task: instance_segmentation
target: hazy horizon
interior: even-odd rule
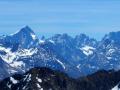
[[[24,1],[14,0],[8,1],[10,0],[1,0],[0,3],[0,35],[6,34],[8,35],[15,32],[19,30],[23,27],[27,25],[30,26],[39,37],[43,35],[47,37],[49,37],[55,34],[67,33],[71,36],[73,36],[83,33],[89,36],[89,37],[93,37],[99,40],[106,34],[113,31],[119,31],[120,25],[119,26],[120,21],[120,17],[119,19],[120,14],[119,9],[120,11],[120,1],[116,0],[102,0],[98,1],[94,0],[62,0],[58,1],[54,0],[43,0],[45,1],[39,0],[29,0]]]

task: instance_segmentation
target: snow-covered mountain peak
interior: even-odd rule
[[[26,33],[31,34],[29,33],[35,34],[29,26],[26,26],[21,29],[12,34],[11,35],[11,36],[17,34],[22,33]]]
[[[20,31],[29,32],[30,32],[34,33],[30,27],[28,26],[23,27]]]
[[[21,48],[28,48],[35,47],[37,44],[38,46],[39,40],[38,38],[29,26],[25,26],[25,27],[13,34],[5,38],[6,39],[2,41],[4,41],[12,43],[16,43],[20,45],[18,46]]]
[[[27,34],[29,34],[32,38],[34,40],[38,39],[37,38],[37,37],[30,27],[28,26],[27,26],[23,28],[19,31]]]

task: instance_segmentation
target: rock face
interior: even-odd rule
[[[69,77],[68,76],[68,75],[61,72],[52,70],[47,68],[34,68],[22,75],[18,74],[16,74],[8,78],[7,78],[0,82],[0,86],[1,90],[112,90],[110,89],[115,90],[117,84],[117,89],[119,85],[118,84],[120,80],[120,71],[115,72],[114,70],[108,71],[102,70],[95,73],[91,75],[85,76],[87,77],[82,77],[77,79],[73,79]]]
[[[102,69],[109,70],[113,69],[118,70],[120,69],[120,42],[119,38],[120,32],[112,32],[108,34],[106,34],[102,40],[98,41],[83,34],[78,35],[74,38],[66,34],[57,34],[49,38],[45,38],[44,36],[40,39],[37,37],[30,27],[26,26],[19,31],[15,33],[8,36],[1,36],[0,39],[0,57],[1,61],[0,64],[2,64],[0,67],[4,69],[5,72],[3,72],[3,70],[0,70],[0,80],[5,78],[15,73],[20,73],[18,74],[24,73],[32,68],[37,67],[47,67],[54,70],[58,70],[66,73],[70,76],[76,78],[86,75],[91,74],[97,71]],[[4,78],[3,73],[6,73]],[[8,69],[9,66],[9,71]]]
[[[0,38],[0,43],[4,45],[6,47],[8,47],[15,48],[16,45],[16,48],[15,50],[17,50],[17,48],[26,48],[27,49],[32,47],[36,47],[36,45],[37,45],[39,40],[38,39],[35,34],[31,29],[32,28],[30,28],[27,26],[23,28],[19,31],[15,33],[8,36],[4,36]]]

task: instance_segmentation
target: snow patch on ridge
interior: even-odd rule
[[[40,78],[36,77],[37,81],[40,83],[42,83],[42,80]]]
[[[17,84],[19,82],[16,80],[12,77],[10,77],[10,80],[13,84]]]
[[[0,51],[3,51],[7,54],[3,55],[0,54],[0,56],[4,61],[8,63],[12,63],[13,59],[15,59],[15,57],[16,57],[14,53],[11,52],[11,48],[7,48],[0,46]]]
[[[119,85],[120,83],[113,88],[110,90],[120,90]]]
[[[44,44],[46,42],[43,40],[39,40],[40,45],[41,44]]]
[[[25,66],[24,62],[22,61],[15,61],[9,65],[13,66],[11,67],[20,67]]]
[[[36,35],[32,33],[31,32],[31,36],[33,40],[36,40]]]
[[[94,50],[96,49],[90,46],[87,46],[87,45],[79,49],[82,50],[84,54],[88,56],[92,54],[93,54],[93,50]]]
[[[81,64],[79,64],[78,63],[77,68],[80,69]]]
[[[120,90],[120,88],[117,87],[119,86],[116,86],[112,89],[110,90]]]
[[[12,36],[20,32],[20,30],[19,30],[14,33],[10,34],[10,36]]]
[[[4,55],[0,54],[0,56],[5,62],[9,64],[13,67],[20,67],[24,65],[25,64],[21,61],[14,61],[16,60],[20,57],[32,56],[33,54],[37,53],[38,49],[36,48],[35,50],[34,48],[28,49],[19,49],[18,51],[14,52],[11,51],[11,48],[7,48],[0,46],[0,51],[3,51],[7,54]]]
[[[49,42],[53,43],[54,44],[56,43],[52,40],[49,40]]]
[[[59,60],[56,61],[65,69],[65,65]]]

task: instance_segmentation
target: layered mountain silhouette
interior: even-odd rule
[[[106,70],[110,70],[112,69],[116,70],[116,71],[120,69],[120,42],[119,38],[120,32],[111,32],[105,35],[101,41],[97,41],[96,39],[88,37],[87,35],[83,34],[76,35],[75,38],[72,37],[67,34],[57,34],[49,38],[45,38],[44,36],[40,39],[36,36],[32,29],[28,26],[26,26],[19,31],[13,34],[0,37],[0,60],[1,58],[0,67],[4,70],[0,70],[0,78],[1,80],[12,75],[16,73],[21,74],[26,72],[35,67],[45,67],[49,68],[53,70],[58,70],[63,72],[67,74],[71,77],[76,78],[90,74],[102,69]]]

